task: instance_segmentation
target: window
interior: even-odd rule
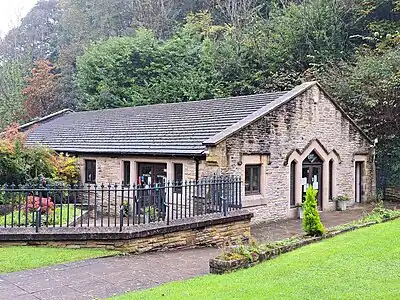
[[[138,171],[139,169],[138,178],[138,184],[141,185],[146,186],[146,185],[150,186],[159,185],[164,185],[167,181],[167,164],[151,163],[138,163]]]
[[[178,164],[174,164],[174,179],[175,183],[174,183],[177,187],[173,190],[176,192],[180,192],[182,191],[182,187],[179,187],[180,186],[178,185],[182,185],[183,177],[183,164],[177,163]]]
[[[332,202],[333,200],[333,160],[330,160],[329,163],[329,202]]]
[[[85,160],[85,183],[95,183],[96,181],[96,160]]]
[[[295,207],[296,203],[296,162],[294,161],[292,161],[290,165],[290,205],[291,207]]]
[[[247,195],[256,194],[260,194],[260,172],[261,166],[259,165],[246,165],[245,168],[245,194]]]
[[[123,161],[123,180],[122,184],[127,186],[130,185],[131,181],[131,165],[130,161]]]

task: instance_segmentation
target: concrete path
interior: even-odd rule
[[[218,253],[218,249],[208,248],[179,251],[162,252],[139,255],[124,256],[95,259],[55,266],[0,275],[0,299],[4,300],[71,299],[101,299],[129,291],[153,287],[163,283],[191,278],[209,273],[208,261]]]
[[[298,219],[291,219],[280,221],[267,223],[263,223],[252,226],[251,231],[253,237],[260,243],[266,243],[283,240],[297,235],[304,234],[302,227],[302,220]],[[342,212],[338,211],[324,212],[320,213],[321,220],[325,227],[325,228],[329,228],[344,224],[360,219],[364,215],[368,213],[373,209],[373,205],[365,205],[352,208]]]
[[[209,272],[208,260],[219,253],[218,249],[207,248],[181,251],[160,252],[145,254],[95,259],[55,266],[0,275],[0,300],[62,299],[101,299],[126,292],[153,287],[166,282],[182,280],[206,274]],[[300,220],[288,220],[261,224],[252,227],[252,234],[260,242],[278,241],[302,233]],[[342,212],[328,212],[320,214],[325,227],[331,227],[350,222],[357,219],[371,210],[373,206],[367,206],[352,209]]]

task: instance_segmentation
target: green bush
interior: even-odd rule
[[[378,222],[379,223],[386,220],[400,216],[400,210],[395,210],[389,209],[384,207],[383,203],[382,201],[377,204],[377,205],[370,213],[362,218],[359,222],[360,223]]]
[[[304,202],[304,208],[303,229],[307,235],[312,236],[322,236],[325,232],[325,228],[321,222],[317,207],[317,202],[316,198],[318,191],[313,189],[312,186],[309,186],[306,192],[306,198]]]
[[[68,155],[58,154],[53,150],[39,146],[29,147],[25,145],[26,134],[19,132],[18,127],[14,126],[10,126],[0,138],[0,185],[9,184],[15,184],[15,186],[27,184],[33,186],[38,186],[42,185],[44,181],[48,184],[56,183],[73,184],[77,183],[79,173],[77,163],[77,159]],[[4,197],[0,194],[0,202],[5,202]]]

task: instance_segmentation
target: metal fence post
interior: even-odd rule
[[[124,205],[121,205],[120,208],[120,230],[118,231],[122,232],[123,225],[124,211]]]
[[[227,205],[228,207],[227,203],[228,205],[227,200],[227,198],[221,197],[221,200],[223,208],[223,215],[226,216],[227,214]]]
[[[36,212],[36,226],[35,230],[37,234],[38,233],[41,221],[41,207],[39,207]]]

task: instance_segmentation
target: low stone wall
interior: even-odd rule
[[[385,200],[390,201],[400,202],[400,187],[389,187],[386,189],[385,196]]]
[[[227,244],[247,241],[250,237],[250,222],[253,215],[246,211],[236,211],[230,213],[225,217],[218,214],[199,216],[173,222],[169,225],[159,223],[124,227],[121,233],[118,228],[93,227],[89,228],[82,227],[72,228],[41,228],[39,233],[35,233],[33,228],[18,228],[0,229],[0,246],[17,245],[33,245],[74,248],[101,248],[117,250],[130,253],[141,253],[151,251],[208,246],[218,247]]]

